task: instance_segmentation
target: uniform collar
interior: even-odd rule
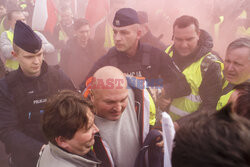
[[[41,72],[39,76],[35,77],[30,77],[25,75],[22,70],[20,66],[19,67],[17,71],[17,72],[20,77],[20,79],[24,80],[29,81],[40,78],[47,72],[48,68],[48,66],[46,62],[44,60],[41,67]]]

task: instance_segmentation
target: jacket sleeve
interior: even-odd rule
[[[7,86],[8,85],[1,81],[0,86],[0,140],[4,143],[6,147],[8,152],[31,157],[38,157],[38,154],[43,144],[43,143],[40,142],[24,134],[19,128],[17,112],[15,107],[14,106],[13,102],[9,96],[9,92],[5,91],[7,90]]]
[[[48,41],[42,33],[35,31],[37,35],[41,38],[42,42],[42,48],[43,48],[45,53],[53,53],[55,50],[54,46]]]
[[[204,73],[202,82],[199,89],[199,92],[202,102],[199,108],[201,110],[207,110],[212,109],[212,110],[216,109],[216,106],[219,99],[222,91],[223,81],[222,71],[221,67],[219,63],[218,63],[215,62],[210,65],[205,73]]]
[[[168,98],[176,98],[188,95],[191,93],[191,90],[189,85],[185,77],[174,63],[172,60],[168,55],[163,52],[161,57],[161,61],[159,62],[160,66],[160,73],[163,80],[163,86],[165,90],[167,99]]]
[[[60,69],[59,70],[59,75],[60,83],[59,81],[60,85],[60,90],[65,90],[63,89],[72,90],[76,90],[76,88],[71,79]]]
[[[9,40],[6,32],[4,32],[1,34],[0,41],[0,48],[2,55],[4,58],[4,59],[8,59],[13,58],[12,54],[11,53],[13,49],[11,41]]]

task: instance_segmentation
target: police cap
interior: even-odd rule
[[[123,9],[119,9],[116,13],[113,21],[113,25],[116,27],[122,27],[134,24],[139,24],[139,21],[137,13],[134,9],[130,8],[121,8]]]
[[[13,41],[17,46],[26,51],[32,53],[36,53],[40,51],[42,46],[42,41],[38,35],[26,24],[19,20],[17,20],[15,25],[14,32],[14,36]]]

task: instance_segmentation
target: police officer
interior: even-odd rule
[[[13,50],[12,54],[16,58],[20,65],[18,69],[9,73],[6,77],[0,80],[0,139],[5,145],[7,152],[11,154],[11,165],[17,167],[32,167],[36,166],[37,160],[39,155],[39,151],[46,142],[40,127],[40,120],[43,110],[44,103],[47,101],[47,97],[63,89],[75,89],[69,78],[59,69],[55,67],[49,66],[43,61],[43,56],[42,41],[34,31],[27,25],[20,21],[17,21],[14,29]]]
[[[159,84],[163,84],[159,80],[159,78],[162,78],[166,94],[166,96],[171,98],[180,97],[186,95],[190,93],[190,89],[188,84],[184,76],[175,66],[169,57],[162,51],[158,49],[148,45],[140,43],[139,40],[141,36],[141,31],[139,27],[139,21],[137,13],[134,9],[128,8],[122,8],[116,12],[113,22],[113,26],[115,47],[111,48],[106,55],[100,58],[95,64],[88,75],[87,78],[93,75],[95,71],[104,66],[114,66],[118,68],[123,72],[127,74],[139,77],[145,77],[149,81],[148,83],[152,86],[159,86]],[[85,85],[84,81],[80,89],[84,89]],[[168,83],[167,85],[164,83]]]
[[[8,12],[7,17],[8,20],[10,25],[10,29],[7,31],[5,31],[1,34],[0,39],[0,48],[3,60],[5,64],[7,70],[10,71],[18,69],[19,64],[18,63],[12,55],[11,52],[13,49],[12,45],[13,43],[13,32],[15,25],[16,21],[19,20],[24,21],[22,22],[27,23],[26,20],[26,18],[23,12],[19,10],[15,10]],[[42,47],[45,54],[45,59],[51,60],[50,59],[50,58],[54,59],[53,58],[51,54],[55,51],[54,46],[47,40],[43,34],[37,31],[34,32],[42,39]],[[49,61],[48,62],[48,63],[52,63],[53,60]]]
[[[142,43],[146,43],[162,50],[163,50],[164,52],[167,47],[160,39],[160,37],[157,37],[153,35],[149,27],[148,18],[148,14],[146,12],[142,11],[139,11],[137,12],[140,23],[141,31],[142,31],[142,35],[140,39],[140,40]],[[162,33],[161,36],[163,35]]]

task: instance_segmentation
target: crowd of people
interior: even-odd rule
[[[198,19],[193,16],[185,15],[179,16],[174,22],[172,28],[172,44],[166,44],[153,34],[148,23],[148,14],[144,11],[137,11],[133,8],[115,7],[113,12],[96,29],[95,38],[90,37],[91,26],[88,20],[84,18],[74,19],[71,7],[66,5],[61,6],[60,20],[54,29],[53,35],[31,29],[31,16],[30,3],[17,3],[8,8],[6,2],[0,1],[0,8],[2,12],[0,30],[0,53],[1,57],[0,66],[0,140],[4,145],[9,167],[53,167],[57,166],[68,167],[88,166],[121,167],[159,167],[164,166],[164,145],[161,122],[161,113],[166,112],[171,116],[176,133],[170,159],[173,167],[192,166],[216,167],[221,166],[250,166],[250,140],[249,136],[250,128],[250,37],[243,37],[232,40],[227,46],[225,56],[221,56],[214,49],[213,37],[206,30],[201,28]]]

